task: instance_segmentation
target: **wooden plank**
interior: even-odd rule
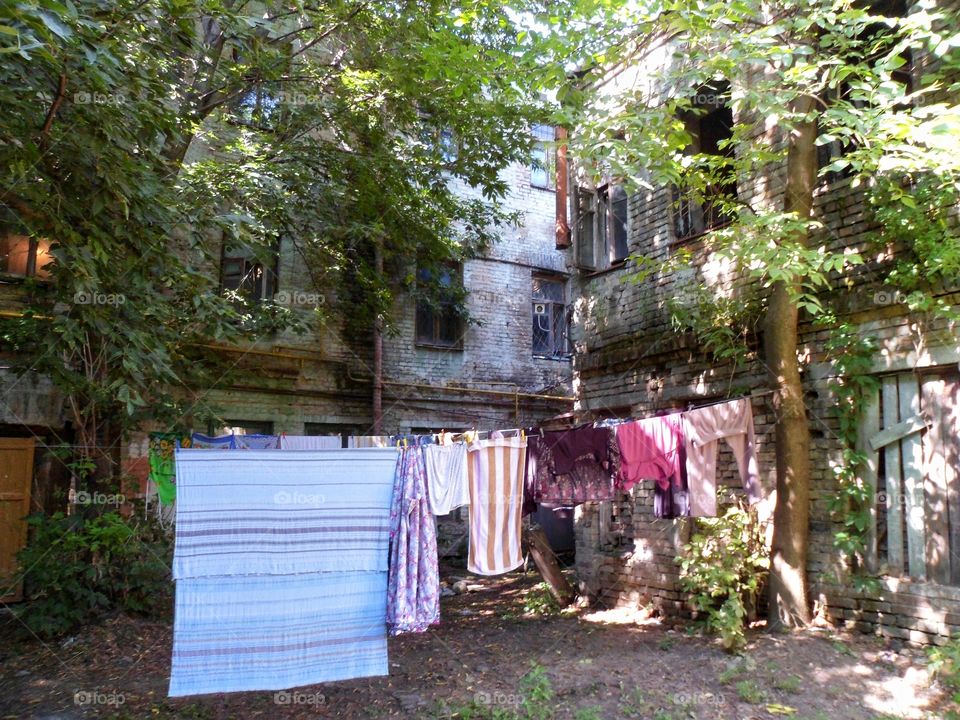
[[[900,441],[901,446],[905,512],[907,535],[907,565],[909,574],[913,579],[926,580],[924,508],[923,454],[920,436],[915,434],[906,437]],[[902,417],[919,414],[919,391],[917,379],[910,373],[905,373],[898,376],[898,391],[900,411]]]
[[[944,480],[947,490],[948,520],[950,529],[949,538],[949,546],[951,558],[950,585],[960,585],[960,486],[960,411],[960,374],[955,372],[946,378],[945,389],[941,406],[941,436],[944,440],[943,446],[944,466]]]
[[[547,538],[545,531],[539,526],[535,525],[528,529],[526,536],[526,541],[530,555],[533,559],[540,574],[547,583],[551,593],[559,603],[560,607],[567,607],[575,598],[575,592],[563,574]]]
[[[878,450],[894,442],[914,433],[921,432],[929,426],[930,420],[920,415],[915,415],[890,427],[886,428],[869,438],[869,446],[874,450]]]
[[[860,478],[869,489],[870,502],[869,509],[871,518],[865,539],[864,558],[865,568],[872,573],[876,573],[878,568],[877,541],[877,503],[878,471],[878,454],[869,447],[869,439],[877,433],[880,427],[880,404],[878,395],[874,394],[865,402],[862,419],[859,427],[857,445],[859,451],[864,453],[867,458],[860,468]]]
[[[887,561],[889,574],[896,576],[902,575],[904,571],[903,538],[903,511],[902,478],[900,442],[887,445],[884,449],[885,487],[887,514]],[[887,376],[882,381],[883,427],[895,425],[899,419],[898,407],[899,403],[897,380],[895,376]]]
[[[29,512],[30,500],[30,490],[33,472],[34,439],[30,438],[0,438],[0,534],[0,601],[11,602],[22,600],[22,583],[15,583],[18,568],[16,555],[27,543],[27,526],[25,518]]]
[[[951,575],[951,567],[946,477],[946,470],[943,452],[946,438],[942,437],[942,402],[946,387],[943,378],[931,377],[923,380],[921,387],[922,412],[930,419],[930,426],[922,441],[924,463],[925,527],[925,543],[928,580],[942,584],[949,584]]]

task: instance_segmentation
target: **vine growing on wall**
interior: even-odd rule
[[[825,345],[828,358],[832,360],[837,373],[828,386],[837,399],[839,437],[843,445],[841,460],[834,468],[837,492],[829,498],[828,509],[841,526],[834,535],[834,545],[843,556],[851,560],[855,569],[864,569],[868,535],[871,529],[875,489],[864,482],[861,471],[869,456],[857,447],[858,434],[867,400],[878,391],[879,381],[870,372],[877,347],[874,338],[860,335],[854,325],[839,322],[833,329]],[[861,573],[856,573],[851,577],[856,585],[869,584],[875,580]]]

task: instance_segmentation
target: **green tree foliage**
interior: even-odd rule
[[[499,228],[514,219],[499,206],[507,187],[498,173],[507,163],[527,156],[529,121],[542,112],[534,83],[519,59],[517,29],[496,5],[482,1],[284,3],[225,0],[163,0],[110,2],[41,0],[4,6],[0,14],[0,94],[5,116],[0,128],[0,229],[8,233],[52,240],[51,283],[25,283],[30,298],[25,316],[2,326],[4,338],[20,352],[27,368],[46,374],[66,393],[80,444],[91,448],[102,441],[108,418],[116,434],[150,416],[175,422],[192,399],[184,384],[207,386],[224,372],[197,344],[261,338],[279,329],[347,319],[359,337],[392,302],[396,290],[413,286],[415,264],[425,268],[461,258],[494,241]],[[308,314],[218,291],[218,265],[224,246],[268,259],[280,243],[300,254],[325,302],[324,313]],[[476,187],[483,199],[465,199],[450,190],[457,182]],[[384,248],[385,274],[373,271],[373,245]]]
[[[778,392],[777,453],[778,497],[774,535],[771,619],[803,622],[809,615],[804,584],[809,483],[809,432],[803,402],[797,330],[800,319],[830,320],[830,303],[847,289],[842,280],[866,258],[827,230],[810,211],[817,182],[841,174],[866,193],[884,230],[878,244],[907,252],[899,264],[881,266],[885,281],[908,290],[910,306],[922,310],[946,310],[937,295],[958,284],[956,232],[949,219],[960,177],[960,108],[956,105],[960,38],[955,10],[927,0],[897,9],[896,3],[820,0],[762,3],[751,0],[724,3],[630,2],[623,0],[572,0],[543,6],[543,48],[560,62],[578,68],[575,82],[562,88],[560,120],[572,129],[571,153],[585,166],[644,192],[670,188],[696,205],[708,198],[725,223],[698,239],[698,248],[732,270],[725,283],[709,283],[697,272],[673,279],[678,298],[663,302],[680,328],[694,327],[704,346],[724,360],[740,358],[731,343],[750,350],[754,327],[764,328],[763,360]],[[732,112],[730,135],[711,149],[696,145],[690,124],[716,107],[718,99]],[[655,288],[673,265],[657,268],[641,257],[638,267]],[[756,322],[742,316],[730,323],[730,305],[756,310]],[[844,525],[848,550],[855,551],[861,540]],[[862,523],[863,507],[855,504],[850,514],[854,529]],[[831,158],[818,169],[818,148],[831,149]],[[908,81],[904,76],[909,56],[918,61]]]

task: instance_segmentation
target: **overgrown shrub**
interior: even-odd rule
[[[27,519],[32,532],[30,542],[18,555],[27,600],[14,611],[32,633],[42,637],[51,637],[66,633],[106,612],[120,610],[145,615],[162,614],[169,611],[172,592],[170,569],[172,548],[168,537],[155,521],[141,518],[125,518],[115,511],[94,517],[68,516],[60,512],[50,516],[34,515]]]
[[[960,634],[953,637],[946,645],[939,647],[932,647],[927,649],[929,663],[928,668],[931,674],[939,680],[949,694],[951,703],[960,704]],[[946,720],[958,720],[960,713],[953,709],[948,709],[945,715]]]
[[[737,498],[731,504],[721,489],[720,505],[727,509],[716,518],[697,519],[697,529],[676,560],[681,566],[681,587],[692,594],[695,607],[706,615],[706,628],[721,638],[724,648],[731,652],[740,652],[745,644],[744,629],[768,574],[769,562],[763,527],[757,518],[756,511],[748,508]]]

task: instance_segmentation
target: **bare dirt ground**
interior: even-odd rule
[[[442,623],[425,634],[390,639],[390,676],[326,684],[281,692],[238,693],[172,700],[166,697],[171,646],[171,625],[119,615],[58,642],[8,641],[12,620],[0,621],[0,718],[179,718],[195,720],[229,718],[570,718],[577,720],[636,718],[656,720],[793,718],[809,720],[880,720],[946,717],[938,688],[929,681],[922,651],[888,649],[877,639],[810,631],[780,637],[754,632],[744,659],[725,655],[712,640],[696,635],[694,627],[670,626],[624,610],[570,612],[542,617],[524,615],[524,605],[539,577],[532,573],[469,580],[474,591],[442,599]]]

